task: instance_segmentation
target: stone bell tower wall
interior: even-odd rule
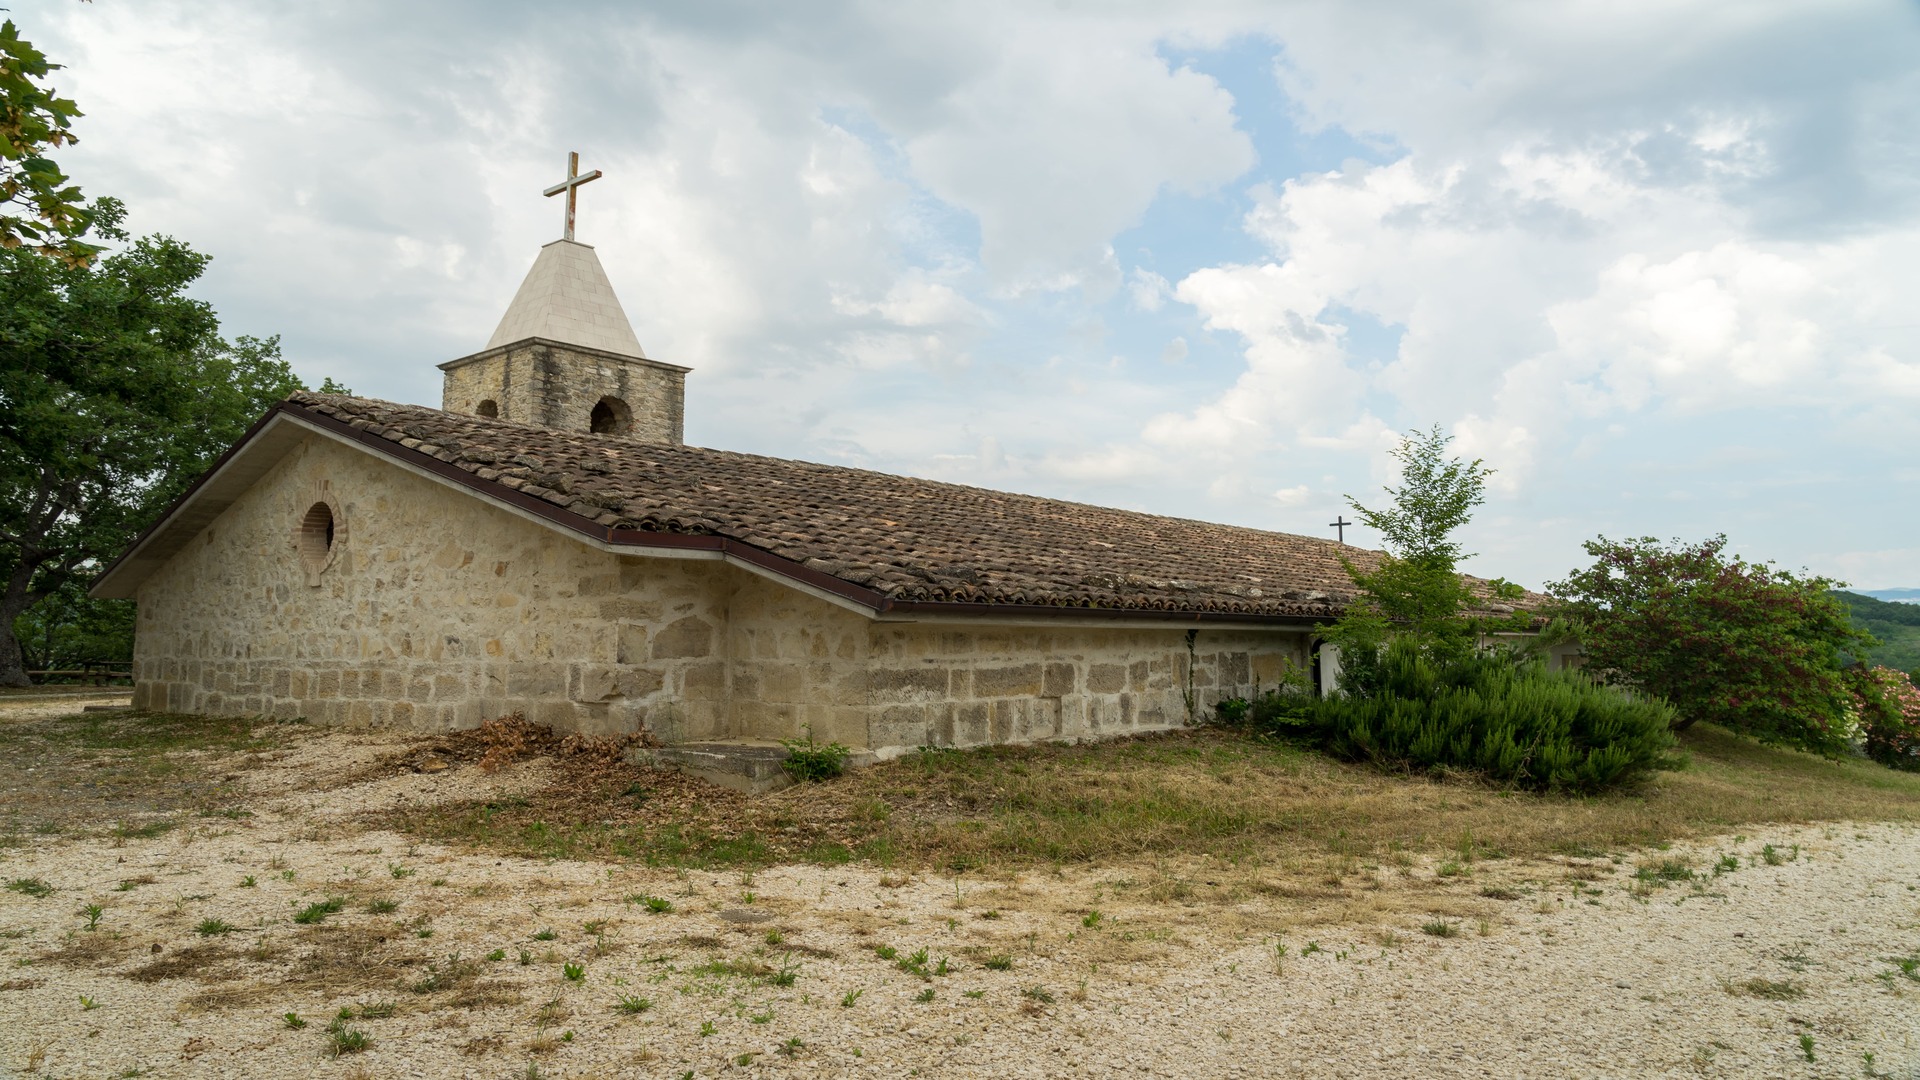
[[[559,430],[594,431],[596,406],[604,404],[601,431],[647,441],[684,444],[685,367],[534,337],[494,348],[440,365],[444,375],[442,409],[469,415],[491,415],[512,422]]]

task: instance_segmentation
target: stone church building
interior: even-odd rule
[[[682,437],[687,369],[645,355],[591,246],[561,239],[544,247],[485,349],[445,364],[441,408],[299,392],[269,411],[100,577],[93,595],[138,599],[135,706],[184,712],[302,717],[317,723],[431,730],[475,725],[510,712],[584,734],[646,732],[664,745],[746,744],[811,733],[881,758],[916,748],[1100,736],[1181,726],[1209,712],[1218,699],[1274,686],[1286,667],[1313,668],[1316,626],[1335,615],[1349,585],[1339,558],[1372,555],[1331,541],[1111,509],[847,468],[686,446]]]

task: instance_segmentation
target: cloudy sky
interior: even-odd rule
[[[1375,498],[1397,433],[1438,423],[1499,473],[1468,538],[1474,569],[1538,585],[1584,561],[1578,543],[1597,534],[1699,538],[1725,531],[1739,552],[1877,587],[1920,585],[1920,8],[1908,2],[1703,2],[953,3],[260,3],[13,0],[11,18],[66,68],[54,84],[82,104],[81,144],[58,159],[88,192],[125,198],[136,230],[173,233],[216,257],[202,288],[232,334],[282,334],[286,354],[311,383],[330,375],[373,397],[438,404],[438,363],[481,348],[541,243],[559,236],[560,207],[540,195],[575,149],[606,177],[583,190],[579,239],[595,245],[650,355],[689,366],[688,441],[1317,535],[1353,495]]]

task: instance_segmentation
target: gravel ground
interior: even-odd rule
[[[369,768],[393,741],[333,733],[308,740],[242,777],[251,816],[199,818],[157,837],[32,837],[0,854],[0,881],[39,880],[52,892],[0,890],[0,1076],[167,1076],[510,1077],[656,1076],[753,1072],[801,1076],[1920,1076],[1920,899],[1920,829],[1872,824],[1760,829],[1701,845],[1540,861],[1356,863],[1348,882],[1368,898],[1329,921],[1303,923],[1300,885],[1264,885],[1257,871],[1199,861],[982,877],[904,876],[857,864],[722,874],[478,856],[351,826],[351,816],[382,805],[530,789],[546,776],[538,760],[488,775],[466,766],[431,775],[381,775]],[[367,1047],[334,1057],[328,1023],[345,1008]],[[341,910],[300,924],[294,914],[336,896]]]

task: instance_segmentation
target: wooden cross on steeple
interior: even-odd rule
[[[601,177],[603,173],[597,169],[584,175],[578,173],[578,152],[570,152],[568,156],[568,178],[562,182],[546,189],[543,193],[549,197],[565,192],[566,196],[565,209],[564,240],[574,241],[577,194],[579,186]]]
[[[1357,524],[1345,520],[1343,515],[1337,515],[1336,522],[1329,523],[1329,527],[1335,527],[1338,531],[1338,542],[1344,544],[1344,528],[1350,525]]]

